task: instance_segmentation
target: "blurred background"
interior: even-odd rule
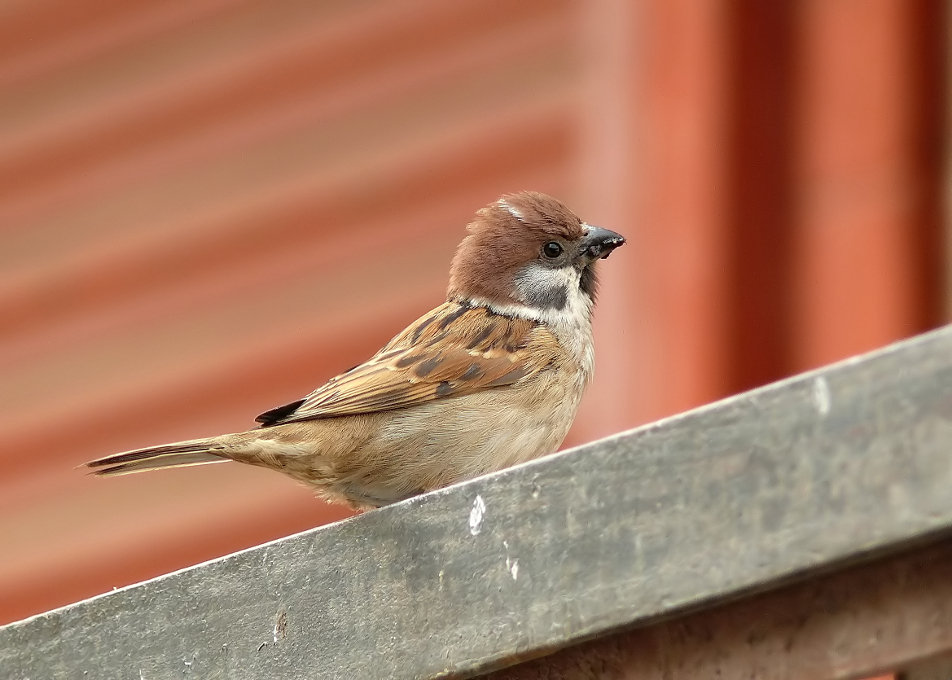
[[[939,0],[519,0],[270,0],[14,0],[0,4],[0,624],[345,516],[279,474],[235,465],[210,466],[97,481],[74,467],[92,458],[141,446],[247,429],[259,412],[297,398],[366,357],[418,315],[442,301],[450,258],[473,211],[505,192],[532,188],[559,196],[588,221],[622,232],[630,242],[603,266],[603,292],[596,315],[598,371],[567,445],[582,443],[939,326],[949,317],[948,248],[949,11]]]

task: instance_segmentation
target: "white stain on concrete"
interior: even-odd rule
[[[506,551],[506,569],[514,581],[518,579],[518,559],[510,559],[508,541],[503,541],[503,544]]]
[[[815,379],[813,386],[813,396],[816,407],[820,415],[825,416],[830,412],[831,406],[831,395],[828,384],[824,376],[820,376]]]
[[[518,560],[512,560],[510,564],[510,558],[507,557],[506,564],[507,564],[507,568],[513,580],[517,580],[518,576]]]
[[[473,503],[469,517],[469,526],[471,535],[475,536],[481,532],[481,525],[487,508],[485,503],[481,496],[477,495]]]

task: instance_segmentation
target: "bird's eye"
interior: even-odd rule
[[[563,250],[562,246],[556,242],[552,241],[545,244],[542,249],[543,255],[550,259],[558,258],[562,254]]]

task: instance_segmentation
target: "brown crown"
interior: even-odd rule
[[[559,201],[539,192],[522,192],[503,196],[495,202],[479,210],[467,228],[470,233],[461,243],[452,262],[447,299],[468,299],[476,297],[503,304],[514,302],[514,276],[524,265],[538,258],[542,245],[553,238],[575,241],[584,235],[583,221]]]

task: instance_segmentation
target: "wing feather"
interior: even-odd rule
[[[547,329],[534,321],[501,315],[482,308],[448,302],[418,320],[397,336],[368,361],[332,379],[309,395],[291,411],[272,410],[258,419],[266,425],[404,408],[430,401],[513,384],[551,366],[558,355],[557,340]]]

